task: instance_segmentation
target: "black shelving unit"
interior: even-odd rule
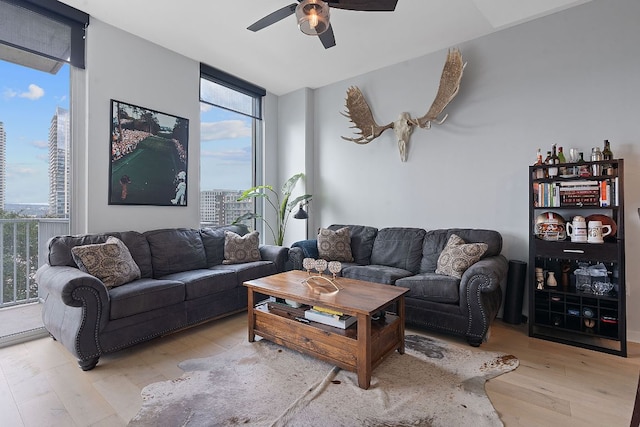
[[[624,160],[589,162],[585,164],[537,165],[529,167],[529,220],[530,228],[529,251],[529,336],[627,357],[626,320],[626,302],[624,236]],[[588,218],[592,215],[611,219],[616,228],[615,235],[606,236],[604,243],[577,243],[568,238],[555,240],[555,236],[544,236],[536,233],[536,223],[539,216],[550,212],[560,215],[567,224],[576,214]],[[591,266],[602,263],[607,270],[607,279],[615,288],[603,295],[577,289],[575,271],[579,265]],[[566,185],[579,184],[584,180],[608,193],[608,199],[594,206],[593,199],[585,198],[582,205],[579,198],[565,203],[558,190]],[[592,172],[589,176],[575,176],[571,173],[548,177],[549,169],[559,167],[571,172],[585,167]],[[545,283],[541,288],[536,284],[535,268],[541,268],[545,271]],[[546,275],[548,271],[554,271],[558,286],[547,286]],[[595,169],[607,170],[608,175],[599,174]],[[594,164],[601,168],[593,168]]]

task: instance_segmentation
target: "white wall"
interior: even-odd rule
[[[200,133],[199,92],[199,63],[110,26],[93,18],[88,28],[86,69],[83,77],[86,81],[85,105],[78,103],[78,108],[84,108],[85,128],[74,135],[74,212],[72,220],[72,232],[76,233],[118,230],[146,230],[165,227],[197,227],[199,223],[199,192],[198,188],[199,176]],[[109,168],[110,102],[111,98],[121,101],[189,119],[188,202],[188,207],[127,206],[108,205]]]
[[[291,200],[306,193],[314,195],[313,182],[313,170],[314,112],[313,107],[314,93],[311,89],[305,88],[280,97],[278,103],[278,155],[279,163],[277,184],[279,188],[288,179],[295,174],[304,172],[305,178],[299,181],[291,195]],[[315,203],[313,199],[308,208],[309,220],[296,220],[293,216],[297,211],[297,207],[292,210],[292,214],[288,223],[285,236],[285,245],[290,245],[295,242],[306,238],[315,233],[306,229],[311,226],[315,212]]]
[[[347,87],[355,84],[362,89],[379,124],[395,120],[400,112],[407,111],[416,116],[424,114],[434,98],[446,52],[442,51],[314,90],[315,131],[314,226],[325,226],[335,222],[387,226],[412,226],[428,228],[473,227],[499,230],[504,238],[504,253],[510,259],[528,260],[528,165],[533,164],[538,146],[546,152],[555,143],[566,148],[577,147],[587,154],[606,139],[611,141],[615,157],[625,159],[626,240],[628,303],[628,327],[630,339],[640,341],[640,313],[632,308],[640,305],[640,243],[640,224],[637,209],[640,205],[640,135],[638,101],[640,97],[640,29],[637,25],[640,3],[635,0],[593,2],[459,45],[467,64],[460,92],[447,109],[450,115],[446,122],[429,130],[416,129],[412,135],[406,163],[401,163],[393,133],[389,131],[365,146],[341,140],[340,136],[352,136],[349,122],[341,114]],[[284,147],[299,143],[299,138],[280,133],[280,141]]]

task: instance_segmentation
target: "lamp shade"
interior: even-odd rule
[[[329,28],[329,8],[328,4],[321,0],[302,0],[297,6],[295,12],[300,31],[305,34],[313,36],[322,34]]]
[[[294,214],[294,218],[297,219],[308,219],[308,213],[305,211],[302,203],[300,203],[299,206],[298,211]]]

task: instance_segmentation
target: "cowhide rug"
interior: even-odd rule
[[[358,387],[356,374],[263,340],[252,343],[246,342],[214,357],[184,361],[178,366],[186,372],[179,379],[151,384],[142,390],[143,406],[130,422],[130,426],[372,426],[494,426],[503,424],[484,391],[484,381],[516,368],[519,362],[514,356],[483,351],[472,347],[458,347],[439,340],[408,334],[404,356],[394,352],[374,370],[370,388],[364,391]]]

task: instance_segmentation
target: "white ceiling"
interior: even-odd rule
[[[299,33],[294,15],[255,33],[245,28],[266,15],[292,2],[286,0],[61,0],[61,2],[81,10],[102,21],[200,62],[207,64],[263,87],[273,94],[282,95],[304,87],[316,88],[406,60],[444,49],[498,30],[584,3],[591,0],[399,0],[395,12],[363,12],[331,9],[331,20],[337,45],[325,51],[319,39]]]

